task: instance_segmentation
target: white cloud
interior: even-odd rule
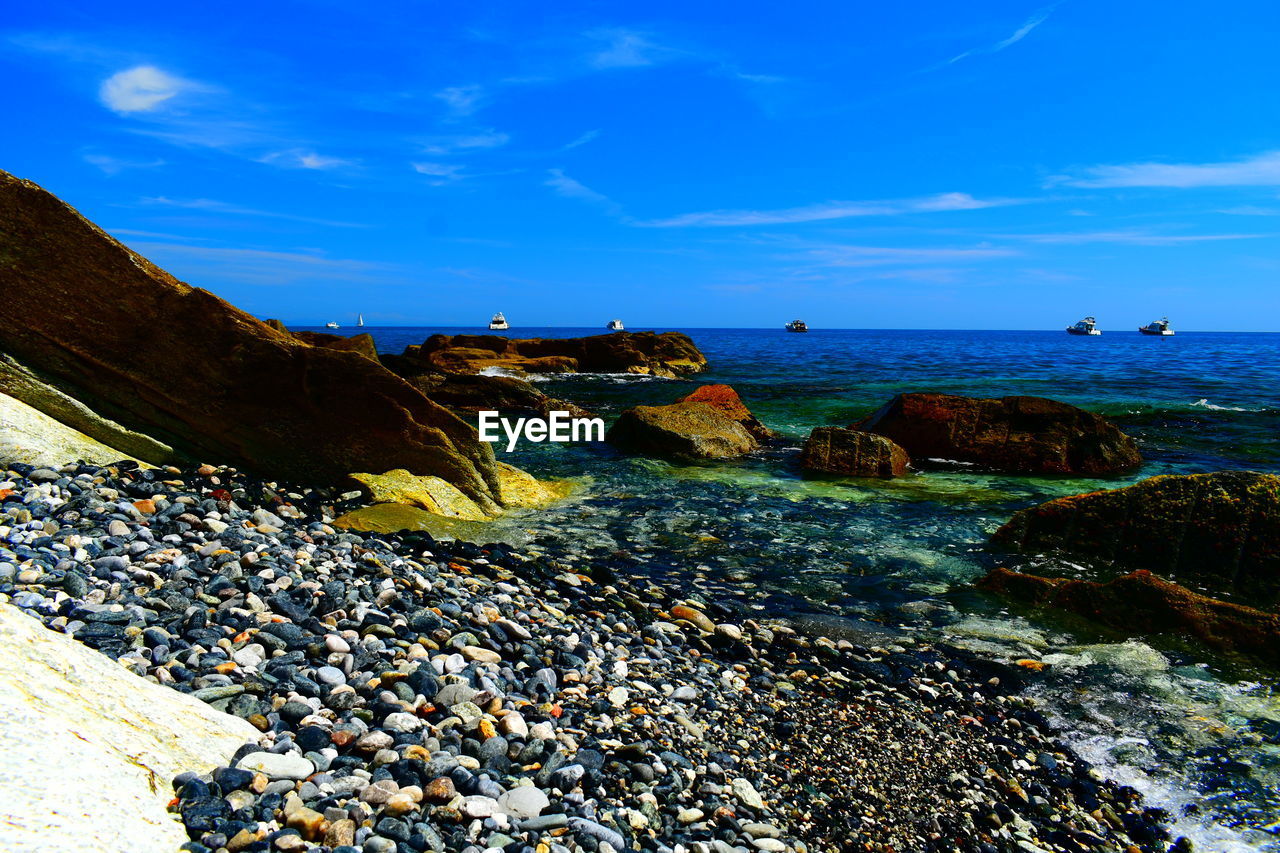
[[[506,144],[511,139],[508,135],[491,129],[478,133],[472,134],[438,137],[427,140],[424,149],[425,153],[433,155],[446,155],[466,151],[497,148]]]
[[[595,203],[608,204],[614,204],[607,196],[593,190],[576,180],[568,176],[560,169],[550,169],[545,185],[552,188],[561,196],[583,200]]]
[[[946,64],[951,64],[971,56],[996,53],[1001,51],[1017,43],[1023,39],[1039,26],[1046,21],[1058,4],[1054,3],[1037,11],[1008,37],[990,46],[968,50],[948,60]]]
[[[359,228],[371,227],[364,224],[329,220],[293,214],[249,208],[218,200],[201,198],[193,199],[175,199],[159,196],[140,199],[141,205],[167,207],[210,212],[230,215],[262,217],[287,220],[332,227]]]
[[[420,174],[428,176],[433,179],[429,182],[434,186],[440,186],[460,180],[465,177],[462,173],[464,167],[459,164],[455,164],[432,162],[415,162],[411,164],[413,169]]]
[[[110,176],[118,174],[129,169],[135,169],[154,168],[166,165],[166,161],[159,159],[147,161],[134,161],[101,154],[84,154],[83,160],[99,169],[105,174]]]
[[[300,168],[312,170],[330,170],[354,165],[354,161],[320,154],[306,149],[293,149],[284,151],[274,152],[259,158],[259,162],[293,168]]]
[[[652,65],[664,58],[671,51],[655,44],[644,34],[636,31],[618,28],[597,29],[587,33],[588,38],[606,43],[602,50],[592,53],[587,60],[596,68],[605,69],[642,67]]]
[[[869,216],[887,216],[913,213],[970,210],[1024,203],[1021,199],[977,199],[965,193],[946,193],[914,199],[856,202],[832,202],[778,210],[717,210],[684,214],[669,218],[634,223],[643,227],[721,227],[790,224]]]
[[[1274,151],[1239,160],[1197,164],[1179,164],[1148,162],[1118,165],[1103,165],[1086,168],[1083,176],[1056,176],[1049,183],[1091,188],[1146,187],[1188,188],[1222,186],[1280,186],[1280,151]]]
[[[1241,205],[1235,207],[1222,209],[1215,211],[1222,214],[1248,216],[1280,216],[1280,208],[1272,208],[1250,205]]]
[[[562,147],[562,150],[568,150],[590,143],[600,136],[602,131],[599,129],[594,129],[585,132],[573,140]]]
[[[1272,236],[1268,234],[1244,234],[1238,233],[1187,235],[1162,234],[1137,230],[1120,230],[1116,231],[1077,232],[1000,235],[1005,238],[1045,244],[1070,244],[1103,243],[1151,246],[1167,246],[1193,243],[1261,238]]]
[[[985,245],[969,248],[908,248],[841,245],[813,249],[807,254],[808,258],[824,266],[841,267],[912,265],[979,261],[1014,256],[1020,253],[1013,250]]]
[[[434,97],[444,102],[453,116],[458,117],[468,116],[475,112],[483,95],[483,89],[477,85],[448,87],[434,93]]]
[[[202,89],[202,85],[175,76],[149,65],[141,65],[113,74],[101,84],[99,95],[103,104],[113,111],[122,114],[153,111],[169,100],[185,92]]]

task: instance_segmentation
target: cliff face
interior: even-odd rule
[[[0,171],[0,290],[4,295],[6,321],[0,324],[0,349],[55,388],[106,419],[150,437],[173,450],[174,455],[237,464],[278,477],[305,482],[335,482],[352,471],[384,471],[397,468],[445,479],[487,510],[499,506],[499,484],[492,449],[477,438],[474,428],[368,357],[367,353],[312,345],[260,321],[206,291],[185,284],[117,242],[56,197],[32,183]]]

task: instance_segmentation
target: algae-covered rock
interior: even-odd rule
[[[702,402],[683,402],[664,406],[638,406],[624,411],[607,433],[607,440],[627,451],[682,461],[739,457],[760,446],[754,436],[740,423],[721,409]]]
[[[836,427],[820,427],[814,429],[802,448],[799,462],[803,470],[856,477],[891,478],[905,475],[911,461],[906,451],[888,438],[871,433]]]
[[[426,532],[436,539],[452,539],[469,542],[503,542],[515,546],[522,546],[528,542],[528,534],[512,525],[496,524],[491,520],[474,521],[445,517],[414,506],[388,503],[364,507],[342,515],[333,522],[335,527],[348,530],[383,534],[410,531]]]
[[[1047,606],[1075,613],[1132,636],[1155,634],[1191,635],[1216,648],[1244,652],[1273,664],[1280,663],[1280,615],[1204,596],[1141,569],[1106,583],[1074,579],[1052,578],[1016,573],[1004,568],[996,568],[978,583],[980,588],[1038,606]]]
[[[773,432],[755,417],[732,386],[725,384],[713,384],[700,387],[676,402],[683,403],[704,403],[718,409],[739,423],[760,442],[767,441],[773,437]]]
[[[573,484],[568,480],[550,481],[540,481],[532,475],[507,463],[497,462],[501,499],[504,506],[510,508],[541,508],[567,497],[573,489]]]
[[[395,469],[382,474],[355,473],[350,476],[370,502],[377,504],[398,504],[419,508],[441,516],[475,521],[486,520],[491,516],[453,485],[438,477],[426,475],[415,475],[404,469]]]
[[[1040,397],[1014,396],[997,399],[981,399],[934,393],[897,394],[887,405],[853,427],[888,437],[906,450],[917,463],[938,460],[968,462],[1011,473],[1108,476],[1131,470],[1142,462],[1135,442],[1103,417],[1064,403]]]
[[[1019,512],[993,535],[993,542],[1029,553],[1056,551],[1119,565],[1148,568],[1221,594],[1236,593],[1257,606],[1272,607],[1280,600],[1280,476],[1249,472],[1221,472],[1205,474],[1156,476],[1129,487],[1061,498]]]

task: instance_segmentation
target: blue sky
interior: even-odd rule
[[[0,168],[44,184],[139,252],[252,312],[296,323],[351,322],[359,310],[370,324],[476,325],[502,309],[515,325],[600,325],[616,315],[632,326],[777,326],[796,316],[829,328],[1058,328],[1091,312],[1105,329],[1127,329],[1167,313],[1181,329],[1280,330],[1280,51],[1280,4],[1131,2],[675,3],[277,2],[263,4],[9,3],[0,24],[0,62],[5,108]]]

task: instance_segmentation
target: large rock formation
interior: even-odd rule
[[[182,771],[204,773],[227,763],[240,746],[261,736],[247,721],[217,711],[198,699],[138,677],[104,655],[50,630],[9,604],[0,604],[0,738],[4,744],[4,758],[0,762],[0,846],[9,851],[85,850],[172,853],[188,840],[187,831],[165,807],[172,794],[169,780]]]
[[[978,583],[981,588],[1038,606],[1049,606],[1078,614],[1131,636],[1155,634],[1193,635],[1212,647],[1247,653],[1275,665],[1280,663],[1280,615],[1207,597],[1160,578],[1145,570],[1139,570],[1106,583],[1075,579],[1049,578],[1016,573],[1004,568],[996,568]]]
[[[499,481],[491,447],[478,441],[475,429],[361,353],[309,345],[265,324],[207,292],[186,285],[123,246],[39,186],[0,171],[0,292],[4,292],[6,321],[0,324],[0,349],[37,371],[60,391],[127,429],[142,432],[187,457],[235,463],[275,476],[305,482],[335,482],[350,471],[383,471],[399,468],[448,480],[488,512],[498,508]]]
[[[813,430],[803,446],[800,456],[800,466],[807,471],[856,477],[890,478],[902,476],[907,473],[911,460],[906,451],[889,439],[872,433],[836,427],[818,427]]]
[[[397,355],[383,355],[380,362],[436,402],[462,414],[467,418],[482,410],[494,410],[506,413],[525,412],[546,416],[553,411],[565,411],[576,417],[585,417],[589,414],[573,403],[551,397],[540,390],[531,382],[515,376],[489,375],[465,375],[446,373],[434,368],[420,360]]]
[[[1059,551],[1101,562],[1148,568],[1218,593],[1239,595],[1252,604],[1269,607],[1280,601],[1280,476],[1247,472],[1221,472],[1208,474],[1157,476],[1128,487],[1062,498],[1019,512],[992,537],[996,543],[1025,552]]]
[[[1011,473],[1109,476],[1133,469],[1142,462],[1135,442],[1103,417],[1050,399],[1021,396],[987,399],[930,393],[910,393],[897,395],[887,405],[853,427],[888,437],[905,449],[917,463],[939,460],[969,462]]]
[[[754,416],[744,403],[735,389],[727,384],[703,385],[676,402],[683,403],[705,403],[720,410],[739,423],[759,441],[764,442],[773,438],[773,432]]]
[[[707,360],[686,335],[676,332],[616,332],[611,334],[565,339],[511,339],[495,335],[433,335],[421,345],[407,347],[403,356],[448,373],[472,374],[495,368],[521,373],[559,373],[574,372],[639,374],[669,377],[703,371],[707,366]]]
[[[760,446],[754,436],[740,423],[721,409],[705,403],[683,402],[664,406],[638,406],[624,411],[607,433],[607,440],[626,451],[681,461],[738,457]]]

